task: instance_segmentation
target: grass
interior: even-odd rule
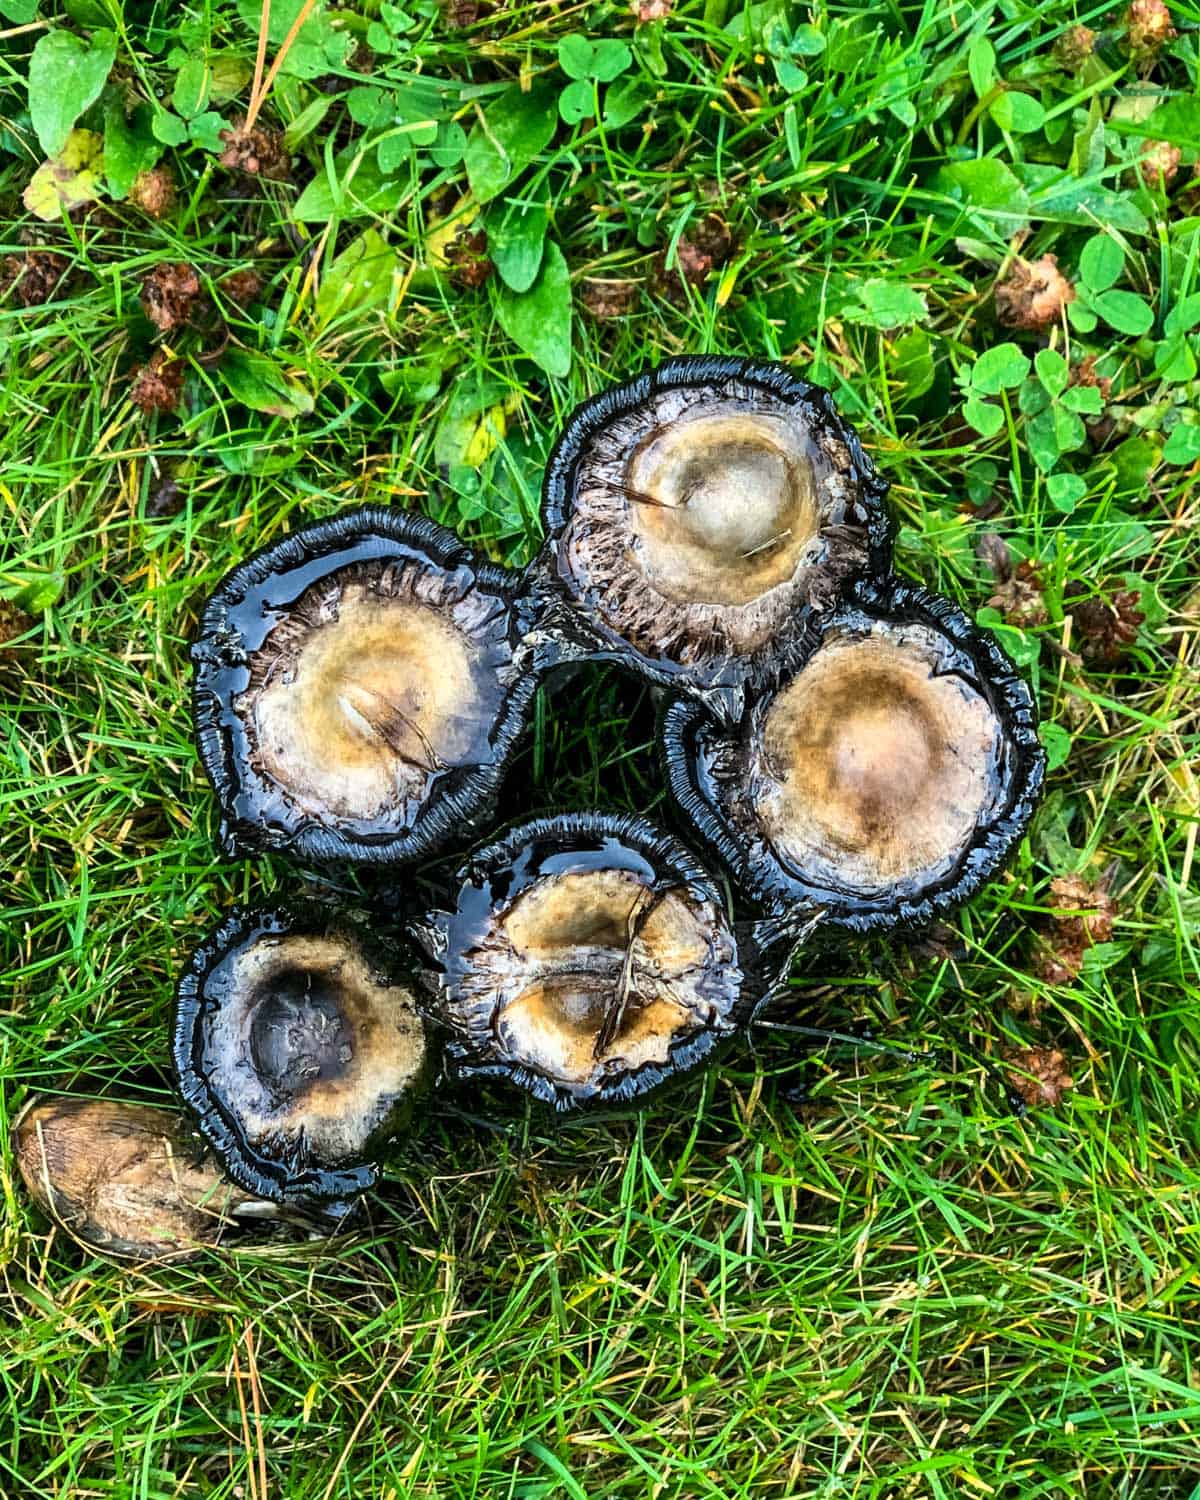
[[[292,170],[275,182],[222,169],[216,132],[244,113],[255,87],[258,6],[74,0],[68,10],[0,3],[0,256],[54,250],[69,272],[44,302],[0,297],[0,590],[7,643],[0,647],[0,1110],[7,1120],[33,1092],[68,1090],[167,1103],[171,981],[183,954],[233,901],[352,881],[267,862],[222,865],[190,731],[186,643],[208,589],[238,558],[299,522],[363,499],[419,507],[512,564],[537,548],[537,478],[561,419],[577,399],[668,354],[712,350],[776,356],[829,385],[891,481],[901,571],[951,593],[995,628],[1036,685],[1055,771],[1021,855],[947,930],[901,942],[833,943],[803,956],[788,1002],[726,1066],[639,1114],[562,1125],[499,1096],[440,1100],[355,1231],[330,1244],[283,1239],[152,1270],[123,1270],[80,1250],[28,1205],[0,1133],[0,1492],[14,1497],[661,1496],[1185,1496],[1200,1493],[1198,765],[1195,336],[1186,300],[1200,288],[1195,114],[1199,9],[1174,5],[1175,38],[1132,56],[1125,13],[1101,4],[759,6],[680,0],[664,20],[640,22],[623,6],[502,5],[458,30],[429,3],[314,12],[261,105],[260,125],[286,130]],[[114,194],[74,218],[34,219],[20,198],[41,158],[25,77],[47,24],[116,40],[109,90],[83,114],[119,176],[120,114],[158,99],[178,203],[158,220]],[[571,361],[562,376],[562,288],[470,287],[438,267],[439,220],[470,217],[458,124],[478,183],[519,74],[555,96],[580,81],[593,118],[561,119],[486,210],[494,243],[517,205],[545,206],[572,282]],[[653,705],[630,683],[598,669],[541,707],[504,811],[602,803],[666,814],[651,752]],[[1049,255],[1103,314],[1057,316],[1039,333],[1000,325],[993,293],[1020,257]],[[1049,980],[1045,944],[1071,945],[1050,882],[1072,876],[1109,891],[1115,925]],[[190,263],[214,309],[163,333],[138,303],[143,279],[162,262]],[[1075,1086],[1024,1116],[1009,1107],[1013,1048],[1060,1049]],[[185,362],[179,409],[145,415],[130,400],[132,373],[159,347]],[[1072,427],[1046,347],[1109,381],[1091,430]],[[995,537],[1037,568],[1032,612],[994,598]],[[732,246],[694,286],[668,273],[715,212]],[[438,141],[404,144],[415,79],[444,81]],[[571,34],[625,41],[629,57],[613,81],[593,77]],[[1098,233],[1119,249],[1115,304],[1079,272]],[[1138,172],[1145,138],[1183,145],[1172,182]],[[624,318],[594,318],[597,280],[631,285]],[[252,268],[264,284],[243,311],[219,290],[224,275]],[[1098,33],[1092,57],[1065,69],[1060,39],[1080,23]],[[266,59],[276,55],[298,7],[278,0]],[[1004,380],[987,382],[976,356],[1000,345]],[[1133,635],[1105,654],[1114,604]],[[150,162],[145,110],[124,131]]]

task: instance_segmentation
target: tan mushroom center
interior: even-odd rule
[[[413,992],[375,972],[349,937],[294,935],[263,939],[234,956],[227,968],[228,993],[237,1001],[223,1005],[207,1022],[205,1068],[210,1086],[236,1119],[249,1145],[276,1159],[289,1141],[301,1146],[314,1159],[329,1164],[355,1159],[394,1104],[413,1087],[426,1061],[426,1037]]]
[[[679,601],[729,605],[748,603],[793,576],[801,558],[817,537],[820,522],[812,461],[799,443],[797,431],[784,419],[735,410],[686,416],[657,429],[631,456],[625,481],[640,569],[661,594]]]
[[[932,631],[915,627],[897,640],[881,635],[831,640],[776,698],[764,717],[761,745],[752,756],[753,811],[778,855],[804,879],[864,893],[881,892],[900,882],[927,882],[951,871],[993,809],[1003,743],[1001,727],[989,703],[961,676],[939,669],[939,639]]]
[[[546,876],[518,897],[499,925],[510,949],[511,980],[498,1000],[493,1025],[502,1050],[510,1060],[525,1064],[566,1085],[586,1086],[614,1067],[630,1071],[649,1063],[666,1064],[672,1044],[691,1028],[704,1024],[709,1007],[698,988],[712,961],[711,931],[715,917],[680,887],[656,893],[631,870],[605,869]]]
[[[491,756],[491,733],[502,699],[502,686],[472,642],[443,612],[407,599],[387,598],[355,584],[344,591],[334,617],[313,627],[305,636],[286,670],[277,671],[254,697],[254,733],[262,768],[300,803],[315,813],[368,820],[425,795],[433,778],[449,768],[486,763]]]

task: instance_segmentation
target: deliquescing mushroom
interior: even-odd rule
[[[798,379],[782,366],[732,358],[678,358],[582,404],[569,419],[547,466],[542,516],[548,540],[533,574],[542,599],[542,647],[551,661],[607,656],[661,686],[696,694],[719,717],[735,717],[781,650],[808,637],[840,599],[847,582],[887,567],[889,538],[883,483],[825,390]]]
[[[434,966],[438,1014],[446,1029],[445,1055],[449,1072],[458,1079],[501,1077],[560,1109],[631,1100],[701,1064],[743,1021],[747,1004],[737,942],[717,885],[701,863],[675,839],[638,816],[573,813],[523,823],[473,855],[459,872],[452,910],[434,912],[417,930]]]
[[[407,1124],[432,1071],[432,1053],[419,992],[394,943],[385,946],[338,914],[311,905],[293,910],[269,908],[234,911],[194,953],[178,985],[173,1051],[181,1094],[233,1180],[260,1198],[304,1207],[325,1204],[334,1218],[346,1211],[345,1203],[375,1182],[377,1153]]]
[[[947,600],[899,581],[892,570],[884,484],[826,393],[773,364],[703,356],[676,360],[581,405],[568,421],[544,476],[545,547],[524,575],[482,561],[447,530],[421,517],[368,506],[304,527],[234,568],[210,598],[194,648],[196,738],[219,803],[223,851],[279,850],[315,862],[398,866],[479,835],[548,674],[581,661],[615,661],[664,692],[659,737],[671,798],[687,831],[731,876],[732,906],[707,865],[671,835],[636,816],[578,812],[519,824],[469,855],[432,911],[406,927],[377,909],[370,933],[344,913],[317,906],[234,911],[196,950],[178,985],[173,1057],[182,1095],[227,1175],[169,1113],[102,1100],[36,1103],[17,1123],[16,1156],[32,1196],[84,1243],[138,1259],[196,1251],[248,1217],[296,1211],[330,1226],[377,1177],[380,1154],[407,1126],[437,1076],[468,1087],[496,1077],[559,1109],[630,1102],[712,1060],[786,981],[795,944],[820,927],[868,932],[922,921],[973,894],[999,867],[1030,821],[1044,771],[1030,692],[1000,648]]]
[[[737,726],[722,726],[684,698],[673,701],[662,717],[660,744],[673,798],[697,836],[716,853],[745,897],[773,916],[811,914],[830,924],[862,932],[924,921],[969,897],[996,871],[1029,822],[1045,767],[1029,690],[993,641],[975,628],[949,600],[903,584],[890,582],[856,587],[850,600],[824,621],[818,648],[792,664],[782,664]]]
[[[420,516],[366,506],[305,527],[266,548],[230,572],[210,598],[193,648],[195,716],[199,749],[221,807],[221,841],[229,854],[278,849],[312,860],[387,863],[416,859],[475,825],[488,808],[522,733],[539,680],[526,648],[528,603],[519,597],[516,576],[474,555],[450,531]]]

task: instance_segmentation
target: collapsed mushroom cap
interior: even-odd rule
[[[279,847],[309,858],[379,862],[415,858],[462,831],[489,804],[524,725],[537,683],[520,645],[526,628],[507,572],[477,558],[448,531],[420,516],[367,507],[303,528],[231,571],[208,602],[192,653],[195,670],[194,707],[201,755],[219,799],[226,852]]]
[[[633,816],[578,813],[529,821],[474,855],[463,870],[456,910],[432,914],[420,934],[438,969],[440,1015],[450,1033],[445,1052],[455,1076],[500,1076],[563,1110],[589,1103],[626,1101],[695,1066],[735,1029],[741,1016],[742,979],[736,942],[711,877],[678,842]]]
[[[235,911],[195,953],[179,984],[174,1037],[174,1059],[182,1093],[233,1179],[265,1199],[303,1204],[347,1198],[372,1185],[376,1175],[374,1156],[409,1119],[430,1070],[430,1049],[415,986],[398,971],[397,960],[348,923],[316,909]]]
[[[797,906],[823,911],[827,921],[860,931],[922,920],[970,895],[995,871],[1030,820],[1044,765],[1029,690],[996,644],[978,632],[950,602],[906,585],[860,586],[855,599],[825,623],[820,646],[802,665],[783,669],[734,728],[721,727],[683,699],[670,704],[663,718],[663,744],[670,785],[681,808],[729,867],[738,885],[775,913]]]
[[[583,641],[562,646],[624,660],[653,680],[708,696],[713,707],[728,713],[740,702],[740,688],[839,601],[846,581],[887,565],[888,541],[883,484],[824,390],[796,379],[781,367],[736,358],[679,358],[583,404],[570,419],[546,469],[543,516],[549,544],[542,560],[542,588],[568,603],[568,632]]]
[[[263,1210],[230,1182],[177,1116],[167,1110],[110,1100],[65,1098],[36,1100],[17,1118],[13,1132],[14,1154],[25,1185],[35,1201],[77,1239],[112,1256],[142,1260],[181,1258],[219,1241],[229,1230],[233,1216]]]

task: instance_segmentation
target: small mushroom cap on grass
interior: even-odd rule
[[[315,910],[235,912],[196,953],[180,981],[173,1051],[183,1095],[233,1178],[264,1198],[301,1204],[350,1197],[374,1181],[376,1154],[407,1124],[431,1069],[430,1049],[415,983],[402,976],[393,958],[352,925]]]
[[[64,1098],[34,1100],[19,1116],[13,1127],[14,1154],[24,1183],[35,1202],[77,1240],[110,1256],[143,1261],[186,1257],[225,1238],[237,1216],[261,1215],[265,1207],[230,1181],[178,1116],[168,1110],[117,1101]]]
[[[424,928],[426,944],[437,962],[441,987],[439,1013],[448,1030],[447,1058],[457,1077],[498,1076],[561,1108],[631,1099],[696,1065],[736,1028],[742,1013],[742,980],[736,940],[710,878],[680,844],[638,818],[579,813],[529,822],[474,856],[464,871],[455,912],[434,913]]]
[[[682,701],[670,705],[663,718],[663,744],[668,773],[677,802],[729,867],[741,887],[771,913],[799,905],[823,911],[828,921],[861,930],[923,920],[970,895],[998,866],[1029,820],[1044,768],[1029,692],[1001,651],[948,602],[902,584],[860,588],[857,600],[827,622],[819,649],[799,665],[784,669],[733,730],[723,730]]]
[[[585,403],[570,419],[547,468],[543,511],[549,542],[541,566],[547,590],[566,599],[575,627],[652,679],[702,693],[736,689],[837,602],[847,581],[886,564],[889,544],[883,485],[824,391],[797,379],[780,366],[708,357],[677,359]]]
[[[194,646],[196,721],[201,754],[221,804],[226,852],[279,847],[302,857],[378,863],[417,858],[449,838],[467,835],[493,795],[525,724],[537,682],[522,645],[525,629],[513,575],[477,558],[449,532],[423,517],[366,507],[305,528],[237,567],[213,593]]]

